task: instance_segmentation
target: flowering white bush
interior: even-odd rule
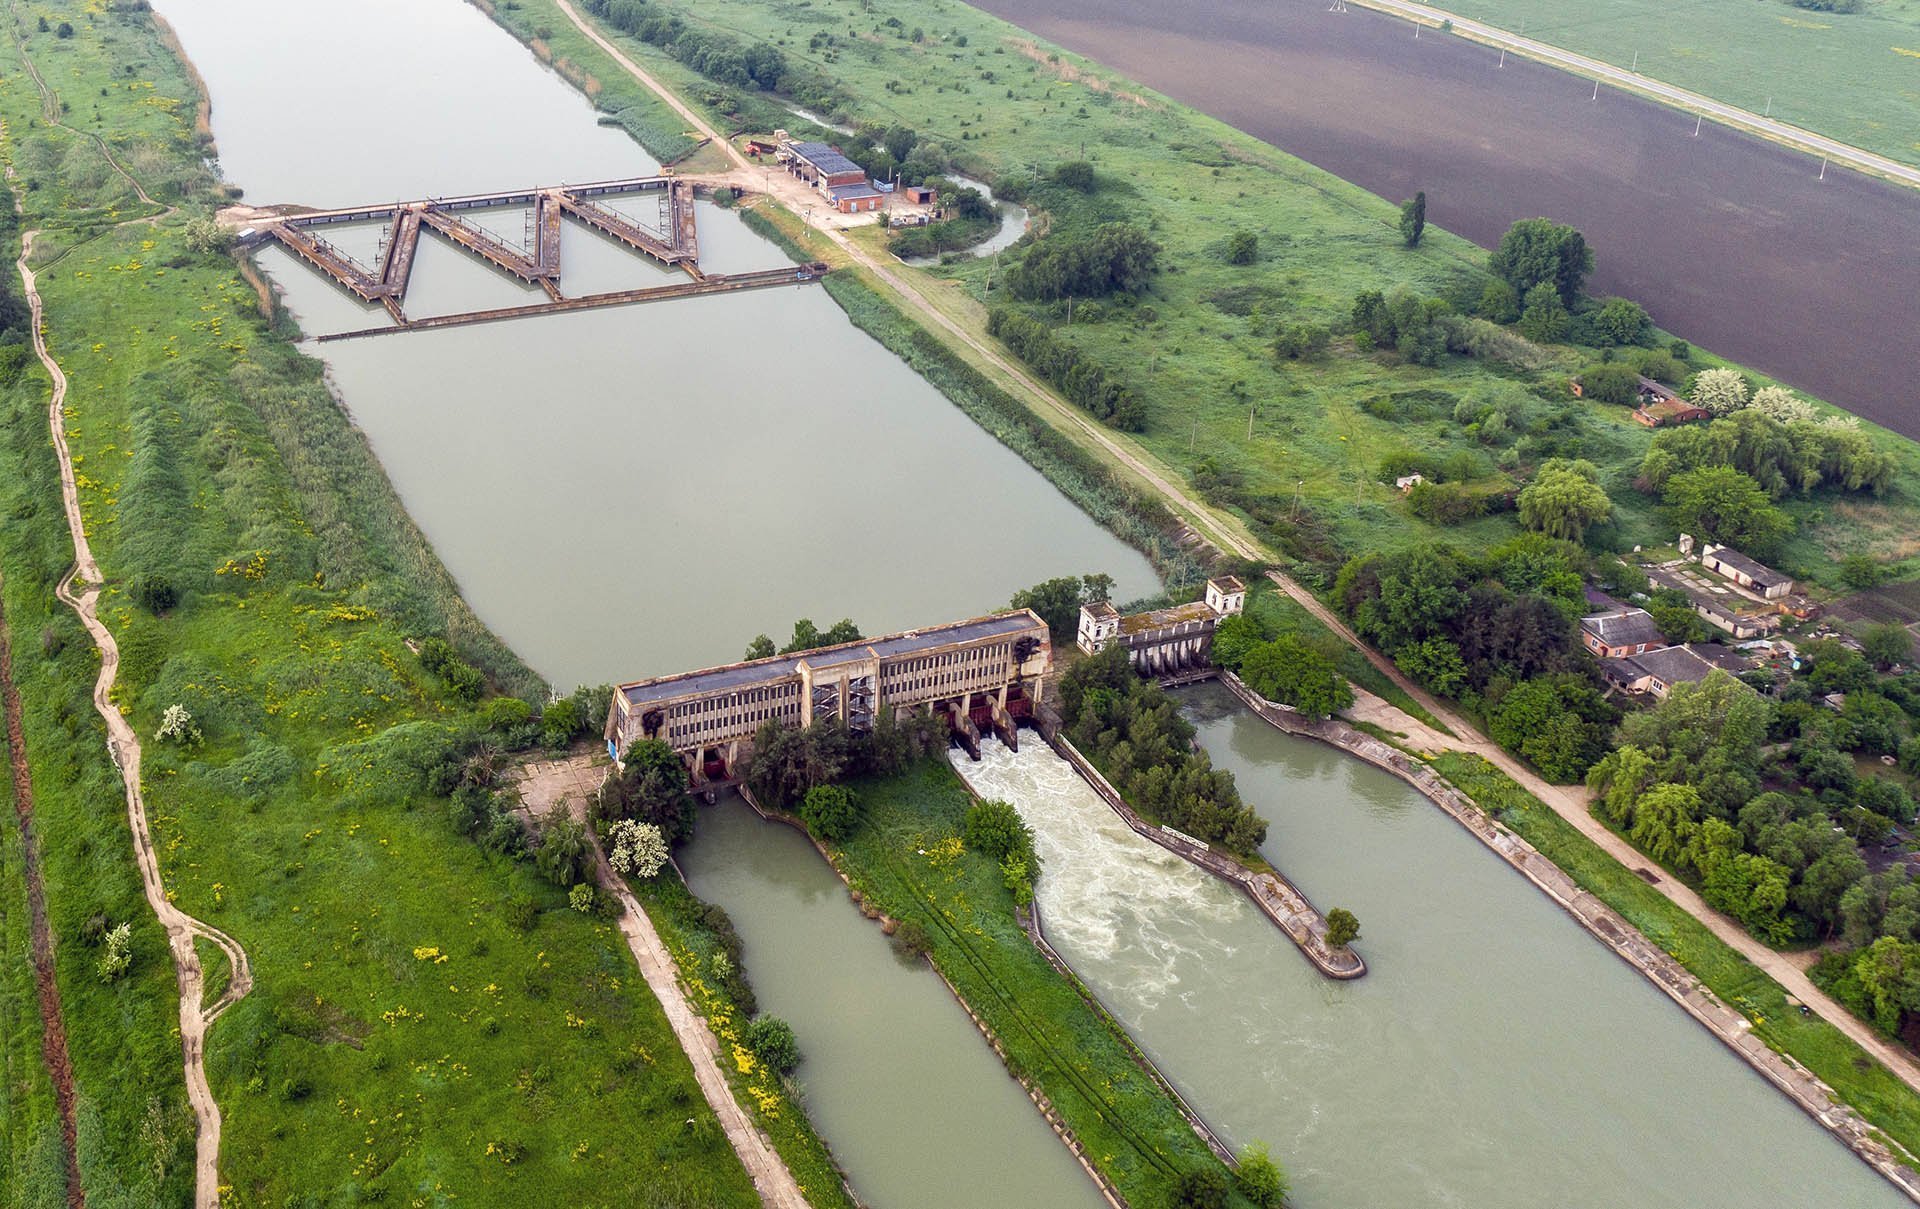
[[[1750,402],[1749,407],[1782,424],[1814,420],[1815,411],[1811,403],[1799,397],[1786,388],[1775,386],[1766,386],[1755,392]]]
[[[104,982],[114,982],[130,967],[132,958],[130,947],[130,923],[122,923],[107,933],[105,950],[98,963],[98,972]]]
[[[1715,368],[1702,371],[1694,377],[1691,399],[1693,403],[1717,417],[1727,415],[1745,406],[1748,401],[1748,389],[1745,378],[1737,371],[1729,368]]]
[[[609,834],[614,846],[609,861],[617,871],[643,879],[654,877],[665,864],[669,855],[669,849],[661,829],[657,825],[629,820],[623,820],[614,824]]]
[[[174,704],[167,707],[163,714],[162,721],[155,738],[162,741],[173,741],[185,746],[197,745],[203,734],[194,722],[191,713],[181,704]]]

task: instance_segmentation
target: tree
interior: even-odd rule
[[[1360,923],[1352,912],[1344,908],[1337,907],[1330,910],[1326,917],[1327,926],[1326,939],[1329,946],[1335,948],[1344,948],[1361,937]]]
[[[1228,263],[1236,265],[1245,265],[1254,263],[1258,257],[1258,238],[1253,232],[1243,230],[1232,233],[1227,240],[1226,257]]]
[[[887,153],[896,161],[905,161],[911,153],[918,141],[916,132],[904,126],[895,124],[887,129],[880,140]]]
[[[549,747],[561,747],[570,742],[582,729],[584,722],[578,703],[571,698],[561,698],[548,704],[541,717],[540,724],[542,742]]]
[[[1594,314],[1592,320],[1593,329],[1605,344],[1618,345],[1637,345],[1647,341],[1652,331],[1651,320],[1643,307],[1629,299],[1615,297],[1605,300]]]
[[[1908,660],[1912,652],[1912,636],[1904,626],[1894,622],[1869,625],[1860,636],[1863,655],[1883,669]]]
[[[1270,1155],[1266,1143],[1255,1140],[1241,1150],[1234,1176],[1234,1182],[1240,1193],[1259,1209],[1280,1209],[1288,1190],[1288,1184],[1284,1171]]]
[[[596,818],[616,820],[634,820],[656,825],[671,843],[680,843],[692,834],[694,805],[688,794],[687,772],[678,755],[664,740],[639,740],[627,750],[622,771],[607,782],[596,805]]]
[[[1680,530],[1711,538],[1757,557],[1767,557],[1794,528],[1790,518],[1772,504],[1767,494],[1752,477],[1730,466],[1710,466],[1669,477],[1663,495],[1668,520]]]
[[[1243,612],[1222,618],[1214,631],[1210,652],[1212,662],[1217,666],[1238,671],[1249,651],[1272,637],[1254,616]]]
[[[860,815],[857,796],[842,785],[819,785],[807,791],[799,812],[810,833],[818,838],[831,842],[837,842],[849,837],[859,823]]]
[[[1078,629],[1079,611],[1082,605],[1108,600],[1112,592],[1112,578],[1103,574],[1091,574],[1079,577],[1066,576],[1053,578],[1014,593],[1010,600],[1010,608],[1030,608],[1048,625],[1051,637],[1057,645],[1074,641]]]
[[[535,866],[542,876],[555,885],[564,888],[573,886],[584,878],[592,863],[592,846],[586,830],[579,821],[569,816],[548,822],[541,830],[538,848],[535,853]]]
[[[1444,697],[1455,697],[1470,684],[1469,671],[1455,642],[1445,636],[1434,636],[1402,648],[1392,655],[1396,665],[1430,691]]]
[[[1688,398],[1695,404],[1717,417],[1729,415],[1747,405],[1749,394],[1746,379],[1736,370],[1722,367],[1704,370],[1694,376]]]
[[[791,1026],[780,1018],[768,1014],[756,1017],[747,1024],[744,1033],[745,1045],[761,1063],[778,1075],[784,1076],[791,1073],[800,1063],[801,1054]]]
[[[1582,370],[1579,379],[1582,397],[1600,402],[1631,406],[1638,398],[1640,374],[1624,363],[1616,362],[1605,362],[1592,365]]]
[[[1169,1195],[1169,1209],[1225,1209],[1228,1202],[1230,1186],[1227,1174],[1218,1165],[1187,1169],[1176,1178]]]
[[[1584,460],[1550,459],[1541,468],[1532,483],[1520,491],[1517,499],[1519,514],[1523,524],[1550,537],[1579,543],[1590,525],[1610,519],[1612,510],[1611,500],[1599,485],[1597,467]]]
[[[1841,577],[1848,586],[1860,590],[1870,589],[1884,582],[1890,574],[1885,562],[1863,553],[1854,553],[1844,557],[1841,562]]]
[[[1041,240],[1006,278],[1013,296],[1027,300],[1053,301],[1069,298],[1096,298],[1117,292],[1136,293],[1144,289],[1159,270],[1158,257],[1163,248],[1142,229],[1125,222],[1106,223],[1085,234],[1057,232]]]
[[[1332,660],[1294,634],[1285,634],[1274,640],[1255,647],[1243,659],[1240,674],[1251,689],[1267,699],[1292,706],[1310,718],[1328,717],[1350,706],[1354,700],[1351,686],[1338,672]]]
[[[1543,217],[1516,221],[1505,234],[1500,245],[1490,256],[1489,267],[1494,274],[1508,282],[1517,294],[1524,295],[1541,283],[1552,285],[1564,306],[1571,307],[1579,295],[1587,275],[1593,269],[1593,256],[1582,235],[1572,227],[1555,224]]]
[[[122,922],[105,934],[105,948],[97,963],[97,972],[103,982],[113,983],[130,968],[132,961],[130,924]]]
[[[666,865],[670,855],[666,839],[661,829],[653,824],[627,820],[615,823],[608,833],[614,847],[608,861],[617,872],[643,880],[652,878]]]
[[[1813,405],[1785,387],[1770,385],[1761,388],[1754,392],[1747,406],[1777,423],[1784,424],[1811,422],[1817,418]]]
[[[1052,177],[1055,183],[1085,193],[1092,193],[1098,185],[1092,164],[1085,161],[1069,161],[1056,166],[1052,173]]]
[[[1487,282],[1474,309],[1476,314],[1497,324],[1508,324],[1516,321],[1520,314],[1520,295],[1510,283],[1503,279],[1495,277]]]
[[[56,29],[56,36],[61,39],[71,39],[75,34],[75,28],[70,22],[61,21]]]
[[[1550,282],[1542,282],[1530,288],[1524,296],[1524,306],[1520,319],[1520,328],[1523,335],[1538,343],[1554,343],[1564,338],[1570,326],[1570,315],[1561,297]]]
[[[769,636],[763,633],[755,637],[747,646],[743,658],[748,661],[772,657],[778,653],[775,643]]]
[[[1423,191],[1418,191],[1412,199],[1403,202],[1400,209],[1399,228],[1405,247],[1417,249],[1423,237],[1426,218],[1426,197]]]
[[[863,635],[850,619],[843,618],[825,631],[820,631],[810,619],[802,618],[795,622],[791,639],[787,645],[780,650],[780,654],[798,653],[856,641]],[[750,652],[757,647],[757,643],[749,647]]]

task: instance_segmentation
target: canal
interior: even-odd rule
[[[763,821],[735,795],[701,813],[696,839],[678,858],[696,895],[727,907],[741,935],[756,995],[767,1009],[793,1017],[803,1047],[799,1073],[810,1117],[849,1170],[860,1198],[877,1207],[941,1206],[945,1209],[995,1209],[1022,1205],[1094,1209],[1106,1203],[1064,1146],[1046,1128],[1028,1128],[1039,1114],[944,986],[920,963],[897,959],[879,929],[852,904],[845,886],[800,832],[786,825]]]
[[[955,752],[955,766],[982,794],[1011,800],[1034,828],[1043,871],[1037,895],[1048,938],[1217,1132],[1237,1146],[1262,1138],[1289,1167],[1298,1207],[1461,1206],[1477,1209],[1612,1209],[1739,1209],[1757,1204],[1898,1207],[1905,1199],[1444,814],[1395,778],[1334,751],[1276,731],[1215,685],[1177,695],[1206,749],[1271,825],[1263,853],[1320,906],[1350,908],[1361,919],[1368,976],[1351,984],[1325,980],[1238,891],[1132,833],[1059,756],[1035,740],[1015,755],[993,740],[977,765]]]
[[[797,615],[825,624],[848,616],[872,634],[1002,607],[1014,590],[1058,574],[1107,571],[1127,598],[1158,590],[1152,568],[847,319],[817,285],[314,346],[402,498],[480,617],[538,671],[559,685],[633,679],[736,659],[756,632],[783,637]],[[245,0],[169,0],[160,6],[209,84],[222,169],[252,203],[330,206],[649,174],[658,166],[620,130],[600,125],[587,101],[477,10],[456,0],[335,0],[286,37]],[[408,308],[422,315],[528,301],[529,292],[433,237],[423,237]],[[282,253],[261,256],[308,333],[367,327],[367,309]],[[569,223],[562,287],[611,288],[669,278]],[[780,253],[719,207],[700,208],[702,260],[720,272],[784,264]],[[490,213],[481,220],[501,235],[520,236],[518,217]],[[365,229],[340,244],[363,255],[378,235]]]
[[[1707,123],[1696,138],[1694,117],[1602,87],[1594,101],[1591,83],[1552,69],[1429,29],[1417,40],[1408,22],[1356,7],[1334,12],[1325,0],[1198,0],[1171,6],[1148,0],[980,0],[977,6],[1082,53],[1392,201],[1426,190],[1429,221],[1490,248],[1515,219],[1542,215],[1580,227],[1597,256],[1592,291],[1637,299],[1666,328],[1911,437],[1920,437],[1911,384],[1920,373],[1920,291],[1920,192],[1833,168],[1821,176],[1819,160]]]

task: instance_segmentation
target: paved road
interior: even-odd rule
[[[1352,0],[1366,7],[1401,15],[1435,26],[1444,21],[1450,22],[1455,33],[1590,77],[1595,77],[1774,140],[1798,146],[1844,164],[1920,188],[1920,170],[1827,137],[1598,60],[1431,6],[1399,0]]]

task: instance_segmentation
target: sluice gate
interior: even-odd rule
[[[520,315],[647,301],[817,279],[825,265],[708,279],[700,267],[692,183],[668,175],[320,210],[291,211],[258,222],[250,237],[255,242],[275,241],[362,301],[384,305],[398,327],[337,334],[326,339],[515,317]],[[538,285],[549,295],[546,303],[411,321],[402,308],[423,226],[524,284]],[[560,290],[561,243],[566,216],[659,263],[685,272],[692,282],[569,299]],[[318,233],[329,226],[385,221],[377,271],[362,265]],[[465,215],[505,207],[531,208],[527,248],[515,246]],[[657,223],[647,223],[613,209],[608,198],[656,194],[659,207]]]

